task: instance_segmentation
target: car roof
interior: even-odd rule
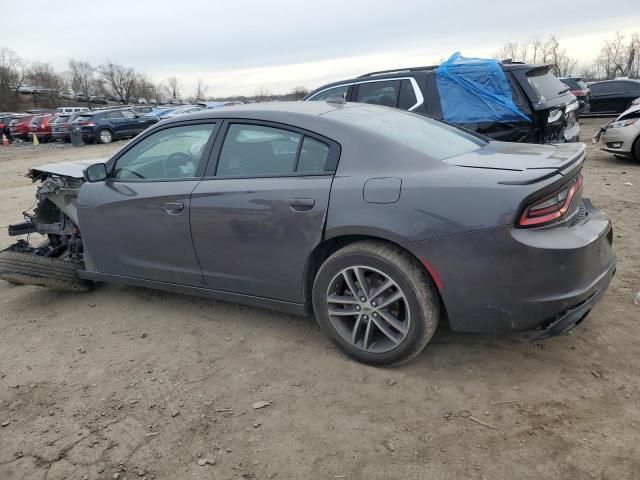
[[[293,101],[291,102],[268,102],[251,104],[227,106],[215,109],[206,109],[190,114],[183,115],[171,120],[176,122],[188,119],[205,119],[228,118],[237,118],[262,120],[273,120],[277,118],[285,118],[285,115],[293,115],[305,117],[317,117],[344,106],[344,104],[338,104],[327,102],[311,102]],[[359,104],[347,104],[351,106]]]
[[[636,79],[624,78],[619,78],[617,79],[613,79],[603,80],[591,82],[591,85],[596,84],[604,83],[617,82],[627,82],[640,83],[640,80]]]
[[[306,102],[302,101],[292,101],[290,102],[270,102],[223,107],[214,109],[207,109],[166,119],[156,124],[159,128],[172,124],[179,124],[186,121],[223,119],[260,121],[271,122],[304,130],[318,134],[338,142],[351,142],[353,138],[357,136],[365,142],[377,140],[388,143],[388,138],[383,135],[357,125],[352,119],[359,117],[370,117],[378,112],[393,113],[399,115],[416,115],[409,112],[393,108],[370,104],[347,102],[342,103],[321,101]]]

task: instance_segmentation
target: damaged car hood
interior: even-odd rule
[[[640,114],[640,105],[636,105],[626,110],[618,116],[615,120],[616,121],[623,120],[629,118],[634,118],[639,116]],[[613,122],[608,122],[611,123]]]
[[[83,172],[85,168],[91,165],[105,162],[104,157],[99,159],[93,159],[78,161],[70,161],[57,163],[47,164],[34,168],[30,169],[28,176],[35,180],[51,175],[61,176],[79,179],[83,179]]]

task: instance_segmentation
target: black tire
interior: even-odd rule
[[[635,140],[634,145],[632,150],[635,160],[640,161],[640,136]]]
[[[96,135],[96,143],[103,144],[108,144],[112,142],[114,138],[113,132],[112,132],[108,129],[103,128],[98,131]]]
[[[316,318],[321,328],[338,347],[351,357],[363,363],[379,366],[392,366],[404,363],[415,357],[424,349],[436,330],[440,314],[440,304],[435,285],[415,258],[405,251],[381,241],[363,241],[348,245],[331,255],[321,266],[316,276],[313,287],[313,305]],[[401,342],[391,349],[380,353],[368,351],[358,347],[344,337],[335,326],[330,317],[328,298],[330,284],[343,270],[354,266],[362,266],[376,270],[382,273],[396,284],[406,300],[408,306],[410,322],[404,337]]]
[[[86,291],[90,289],[92,282],[82,280],[78,277],[77,270],[85,268],[82,262],[74,262],[31,254],[5,250],[0,253],[0,278],[12,283],[45,286],[56,290],[73,291]]]

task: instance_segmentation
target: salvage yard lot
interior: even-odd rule
[[[619,271],[606,295],[583,324],[570,333],[538,345],[511,338],[449,333],[441,328],[423,354],[407,365],[392,369],[371,368],[347,359],[330,344],[313,320],[227,303],[135,288],[101,285],[88,293],[74,294],[0,283],[0,479],[104,479],[123,478],[267,479],[370,479],[374,478],[441,479],[640,478],[640,307],[632,302],[640,286],[640,162],[618,159],[589,145],[585,174],[585,195],[612,218]],[[29,167],[56,161],[110,156],[124,142],[79,148],[62,145],[0,147],[0,226],[18,222],[34,201],[35,188],[23,175]],[[584,119],[581,125],[585,142],[604,119]],[[1,249],[12,243],[3,227],[0,237]],[[259,400],[271,403],[260,409],[251,408]]]

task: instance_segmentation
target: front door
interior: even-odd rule
[[[191,226],[194,245],[200,262],[207,288],[298,303],[304,302],[303,273],[310,253],[321,242],[326,216],[330,189],[339,154],[339,147],[329,140],[293,129],[275,128],[267,124],[229,123],[223,143],[216,149],[220,152],[217,163],[212,161],[206,177],[193,191],[191,202]]]
[[[202,176],[215,129],[215,123],[190,123],[156,130],[137,141],[108,164],[109,178],[103,182],[82,184],[78,199],[78,217],[84,245],[90,261],[86,268],[97,272],[192,286],[203,286],[202,274],[191,239],[189,216],[191,194]]]

